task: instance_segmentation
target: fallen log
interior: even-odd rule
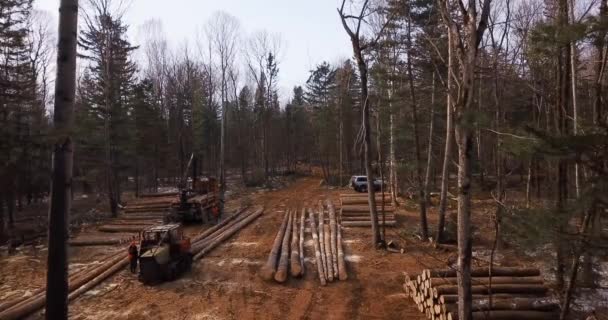
[[[321,206],[317,208],[318,212],[318,226],[317,224],[319,240],[321,257],[322,265],[324,271],[323,273],[327,281],[329,278],[329,271],[328,269],[326,257],[327,257],[325,250],[325,241],[323,224],[324,218],[324,210],[322,206]]]
[[[304,208],[302,208],[300,218],[300,231],[299,246],[299,250],[301,267],[301,271],[302,277],[305,273],[304,252],[305,229],[305,213],[306,213]]]
[[[333,272],[334,278],[338,279],[339,277],[338,264],[337,239],[336,220],[335,209],[332,202],[329,200],[327,200],[327,205],[329,213],[330,225],[329,224],[330,232],[330,242],[332,258],[333,268]]]
[[[322,260],[321,256],[319,239],[316,226],[315,215],[312,209],[308,208],[309,216],[309,221],[312,235],[313,239],[313,245],[315,253],[315,262],[317,266],[320,281],[322,286],[326,285],[324,270],[322,264]]]
[[[523,277],[540,276],[540,270],[536,268],[528,268],[506,267],[492,267],[492,276],[501,277]],[[430,270],[430,277],[436,278],[445,277],[457,277],[457,270],[453,269],[445,269],[443,270]],[[489,268],[475,268],[471,270],[471,277],[489,277]]]
[[[364,197],[351,197],[341,198],[341,206],[360,205],[365,205],[369,203],[369,201],[367,195],[366,193]],[[382,198],[381,197],[377,197],[375,198],[376,200],[377,206],[381,206],[382,202]],[[385,205],[390,205],[392,200],[388,197],[384,200]]]
[[[559,318],[559,314],[555,312],[531,311],[494,310],[490,311],[481,311],[473,312],[472,320],[515,320],[513,319],[522,320],[554,320]],[[448,313],[447,319],[458,320],[457,313]]]
[[[334,280],[334,267],[333,262],[334,258],[333,257],[331,241],[330,226],[326,224],[323,225],[324,229],[325,244],[327,257],[326,256],[328,267],[328,279],[330,282]]]
[[[163,193],[153,193],[139,194],[138,198],[156,198],[160,197],[177,196],[178,194],[178,192],[165,192]]]
[[[507,310],[520,311],[557,311],[559,308],[559,304],[551,301],[545,298],[516,298],[507,299],[493,298],[492,301],[492,305],[490,306],[489,298],[478,299],[474,299],[471,306],[473,311]],[[445,305],[448,312],[457,312],[457,303]]]
[[[232,236],[240,230],[249,224],[263,214],[264,209],[260,209],[252,214],[247,215],[247,217],[240,221],[236,224],[230,227],[226,228],[220,235],[207,245],[198,252],[194,254],[194,260],[198,260],[208,253],[224,241]]]
[[[355,216],[343,215],[342,217],[342,221],[371,221],[371,218],[367,215]],[[385,218],[387,220],[396,220],[395,216],[393,215],[386,215]]]
[[[102,232],[115,233],[125,232],[132,233],[138,233],[142,231],[144,229],[148,227],[147,225],[136,225],[120,226],[104,225],[106,226],[102,226],[98,227],[98,230]]]
[[[205,238],[214,233],[218,230],[222,228],[238,217],[244,212],[246,208],[242,208],[238,210],[234,213],[234,214],[228,217],[221,222],[204,231],[198,235],[193,238],[192,239],[192,243],[198,242],[199,241]]]
[[[298,214],[297,216],[297,211],[294,210],[292,213],[293,216],[292,221],[292,235],[291,248],[290,269],[290,273],[292,277],[299,277],[302,275],[302,271],[300,257],[299,247],[300,237],[298,225],[297,220]]]
[[[326,275],[328,281],[333,282],[334,277],[333,272],[333,259],[331,253],[331,245],[330,240],[331,238],[329,226],[325,222],[325,209],[322,202],[319,200],[319,209],[322,215],[319,226],[320,229],[323,228],[323,235],[322,244],[324,247]]]
[[[293,220],[293,216],[292,212],[288,212],[288,221],[286,229],[284,236],[282,240],[281,252],[279,261],[277,271],[274,276],[275,281],[282,283],[286,281],[288,274],[289,263],[290,257],[290,247],[291,235]]]
[[[107,221],[108,225],[153,225],[160,224],[162,223],[162,219],[150,220],[125,220],[119,219],[121,220],[113,220]]]
[[[370,227],[371,225],[371,221],[343,221],[341,226],[348,227]],[[384,225],[388,227],[392,227],[396,225],[396,221],[392,221],[388,220],[383,224],[382,220],[377,223],[380,225]]]
[[[120,217],[121,220],[132,221],[143,221],[156,220],[160,220],[158,219],[163,217],[161,216],[155,215],[135,216],[126,216],[124,215]]]
[[[492,284],[543,284],[543,279],[537,276],[535,277],[491,277]],[[447,278],[429,278],[426,285],[434,287],[444,285],[458,285],[457,277],[449,277]],[[471,279],[472,285],[489,285],[490,281],[490,277],[475,277]]]
[[[204,237],[200,238],[192,244],[192,252],[200,250],[216,239],[226,230],[236,225],[249,216],[249,214],[242,214],[237,216],[233,219],[227,222],[223,227],[219,228],[212,232],[210,232]]]
[[[510,299],[512,300],[518,298],[525,298],[523,299],[531,298],[529,299],[536,298],[541,298],[543,297],[536,294],[521,295],[523,294],[512,294],[496,293],[492,294],[493,299],[509,300]],[[448,305],[453,304],[458,302],[458,294],[447,294],[445,295],[440,295],[438,300],[441,304]],[[472,294],[472,300],[480,300],[489,299],[489,295],[485,294]]]
[[[39,293],[24,300],[7,309],[0,313],[0,319],[6,320],[21,319],[30,314],[44,307],[46,299],[46,293],[44,289],[39,291]],[[101,265],[93,267],[92,270],[80,273],[79,276],[70,279],[68,286],[68,292],[72,292],[106,271],[116,264],[125,259],[125,255],[119,253],[107,262]]]
[[[122,238],[120,239],[75,239],[69,240],[68,244],[73,247],[92,246],[107,246],[118,245],[126,243],[130,241],[130,238]]]
[[[341,208],[341,212],[344,214],[345,213],[365,213],[369,214],[370,208],[369,206],[354,206],[350,205],[346,206],[344,204]],[[390,206],[385,206],[384,211],[385,212],[393,212],[395,211],[394,207]],[[376,207],[379,213],[382,209],[381,205],[377,205]]]
[[[72,292],[68,295],[68,302],[76,298],[85,292],[100,284],[103,281],[117,272],[126,267],[129,263],[129,258],[123,258],[123,259],[110,267],[77,289]]]
[[[536,284],[496,284],[491,287],[484,285],[475,285],[471,286],[471,292],[475,294],[504,293],[517,294],[545,294],[548,290],[547,286]],[[437,292],[438,295],[454,294],[458,293],[458,285],[445,285],[434,288]]]
[[[337,240],[338,262],[338,270],[339,278],[342,282],[348,279],[348,275],[346,270],[345,261],[345,255],[344,255],[342,239],[341,225],[337,225]]]
[[[265,265],[261,268],[259,273],[262,278],[267,281],[272,280],[277,269],[278,256],[280,252],[283,238],[287,224],[288,220],[288,212],[284,214],[284,218],[275,238],[272,248],[267,261]]]

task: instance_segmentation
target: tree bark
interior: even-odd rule
[[[73,123],[73,117],[76,77],[76,55],[78,15],[78,0],[61,0],[60,5],[59,28],[55,91],[54,122],[54,130],[59,136],[54,144],[52,165],[51,200],[49,215],[47,278],[46,305],[45,319],[67,319],[68,315],[68,252],[67,247],[69,215],[71,205],[73,146],[72,139],[70,135]]]
[[[448,71],[447,89],[446,118],[446,134],[444,156],[442,168],[442,172],[440,198],[438,218],[438,223],[436,240],[439,244],[444,241],[445,218],[446,214],[448,196],[449,178],[450,173],[449,168],[452,154],[453,128],[453,119],[452,94],[453,80],[450,71]],[[448,70],[452,70],[454,67],[454,62],[453,41],[451,32],[448,32]]]

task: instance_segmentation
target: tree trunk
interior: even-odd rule
[[[428,239],[428,226],[426,212],[426,198],[423,175],[420,140],[418,130],[417,101],[416,93],[414,85],[414,77],[412,69],[412,53],[411,24],[411,17],[409,17],[407,25],[407,38],[408,48],[407,62],[408,78],[412,108],[412,119],[414,135],[416,164],[416,176],[418,185],[419,197],[419,204],[421,235],[424,240]]]
[[[466,124],[461,123],[461,118],[456,125],[456,132],[458,144],[459,161],[458,176],[458,226],[457,230],[458,246],[458,271],[459,319],[470,319],[471,311],[471,267],[472,249],[471,232],[470,209],[471,197],[470,193],[471,185],[472,138],[469,129],[464,127]]]
[[[424,193],[426,198],[425,200],[428,206],[430,204],[429,191],[430,178],[432,169],[432,160],[433,148],[434,126],[434,120],[435,116],[434,112],[435,96],[435,73],[433,73],[432,84],[432,88],[430,110],[430,117],[429,132],[427,150],[427,160],[425,177],[424,184]]]
[[[46,319],[68,319],[68,254],[67,246],[69,215],[71,204],[73,145],[70,134],[73,122],[73,114],[76,77],[76,46],[78,11],[78,0],[61,0],[60,4],[59,29],[55,91],[54,122],[54,130],[60,134],[54,145],[52,165],[51,198],[49,217],[47,277],[46,296]]]
[[[441,189],[440,193],[439,214],[436,240],[440,244],[444,239],[445,220],[447,205],[447,198],[449,179],[449,167],[451,159],[453,134],[453,113],[451,93],[452,89],[452,78],[448,73],[447,87],[446,122],[446,131],[445,148],[442,168]],[[454,66],[454,59],[452,34],[448,31],[448,70],[453,70]]]

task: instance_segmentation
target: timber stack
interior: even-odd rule
[[[98,285],[111,276],[120,271],[125,269],[129,262],[126,247],[100,259],[102,263],[93,265],[74,272],[69,271],[68,302],[73,300],[87,291]],[[192,239],[192,253],[194,256],[194,260],[198,260],[257,219],[263,214],[263,209],[257,209],[253,211],[240,210],[219,224],[206,230]],[[44,307],[46,299],[45,288],[43,287],[35,291],[31,296],[23,297],[0,303],[0,319],[7,320],[22,319],[40,310]]]
[[[288,210],[285,214],[281,225],[277,233],[266,264],[262,267],[259,273],[262,278],[267,281],[274,280],[279,283],[284,283],[290,275],[295,278],[303,277],[304,271],[303,263],[304,259],[303,244],[304,236],[304,230],[303,226],[304,220],[304,210],[299,216],[297,210]],[[297,225],[299,220],[300,226]]]
[[[559,305],[548,296],[548,289],[544,284],[539,270],[535,268],[518,268],[494,267],[491,271],[491,278],[489,268],[479,268],[471,270],[473,319],[501,320],[506,319],[531,320],[552,320],[558,318]],[[439,270],[424,269],[421,274],[411,277],[406,274],[405,278],[404,289],[416,304],[420,312],[424,313],[429,320],[458,320],[458,288],[457,271],[453,269]]]
[[[341,206],[340,211],[340,218],[342,226],[349,227],[371,227],[371,221],[368,193],[345,193],[340,195]],[[396,224],[395,209],[392,205],[392,199],[390,194],[386,194],[376,193],[375,196],[377,212],[378,212],[378,221],[379,225],[383,224],[388,227],[394,227]],[[383,211],[384,213],[384,220],[383,217]]]
[[[304,255],[305,226],[307,212],[309,217],[308,221],[312,236],[314,252],[314,259],[320,282],[324,285],[335,280],[346,280],[348,276],[346,270],[344,253],[342,243],[341,227],[337,222],[334,206],[329,200],[326,208],[321,201],[315,209],[309,208],[299,210],[288,210],[283,217],[283,221],[277,232],[274,242],[265,265],[260,269],[259,274],[263,279],[268,281],[273,280],[279,283],[283,283],[287,281],[289,275],[294,278],[300,278],[305,274]]]

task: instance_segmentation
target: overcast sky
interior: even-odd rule
[[[139,26],[151,19],[160,19],[171,47],[180,47],[187,39],[193,46],[196,30],[205,25],[211,15],[217,11],[224,11],[236,17],[240,22],[244,32],[249,33],[264,29],[271,33],[280,33],[284,43],[280,63],[279,83],[282,101],[286,101],[291,92],[291,88],[296,85],[303,85],[307,79],[309,70],[317,64],[325,60],[334,63],[352,56],[350,43],[342,27],[336,10],[339,0],[305,0],[301,1],[287,0],[131,0],[125,17],[126,23],[130,26],[129,39],[136,43]],[[34,8],[51,12],[53,16],[57,16],[59,0],[34,0]]]

